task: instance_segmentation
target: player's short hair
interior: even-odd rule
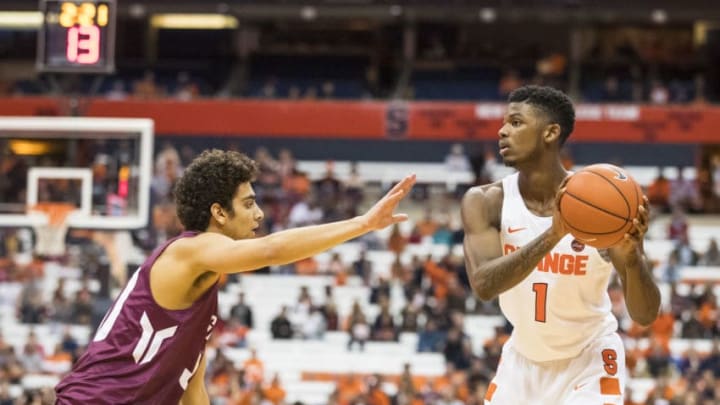
[[[543,111],[548,117],[551,122],[559,125],[561,129],[560,138],[560,145],[563,145],[574,129],[575,117],[575,111],[571,100],[566,94],[554,88],[545,86],[528,85],[519,88],[511,92],[508,97],[508,102],[525,102]]]
[[[186,230],[197,231],[205,231],[210,224],[210,207],[215,203],[219,203],[227,212],[233,213],[232,200],[240,184],[254,180],[258,171],[257,164],[243,153],[213,149],[203,151],[186,169],[174,188],[174,195],[178,217]]]

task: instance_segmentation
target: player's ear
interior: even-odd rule
[[[545,143],[551,143],[559,140],[561,132],[561,128],[559,124],[555,123],[551,123],[546,126],[543,136]]]
[[[222,226],[223,225],[227,222],[228,218],[225,211],[219,203],[213,203],[210,208],[210,212],[212,216],[218,224]]]

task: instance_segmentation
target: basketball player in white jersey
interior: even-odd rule
[[[465,195],[462,204],[466,266],[472,289],[483,300],[491,300],[498,296],[501,309],[514,328],[503,350],[498,370],[485,395],[485,405],[591,405],[622,404],[626,375],[623,343],[616,332],[617,322],[612,314],[607,289],[612,268],[618,272],[630,316],[641,325],[648,325],[655,320],[659,308],[660,296],[644,254],[642,240],[647,229],[648,211],[646,198],[623,241],[603,252],[574,240],[560,219],[557,206],[568,173],[561,164],[560,149],[574,128],[574,108],[568,96],[549,87],[525,86],[510,93],[507,113],[499,132],[499,148],[505,164],[518,171],[495,183],[472,188]]]

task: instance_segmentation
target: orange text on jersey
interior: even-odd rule
[[[554,273],[564,275],[584,276],[586,273],[587,261],[590,257],[586,255],[574,255],[549,252],[538,264],[537,271]],[[504,254],[506,255],[518,249],[518,247],[510,244],[504,244]]]

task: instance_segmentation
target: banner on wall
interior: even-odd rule
[[[39,98],[0,98],[0,116],[70,115],[74,112],[93,117],[145,117],[154,119],[157,135],[281,137],[411,140],[495,140],[506,108],[503,103],[425,102],[244,100],[215,100],[205,99],[187,102],[171,100],[139,100],[111,101],[103,99],[87,99],[80,103],[79,112],[68,107],[67,99]],[[652,106],[599,104],[595,105],[581,104],[576,107],[577,123],[572,137],[574,142],[689,143],[720,143],[720,107],[702,106]]]

